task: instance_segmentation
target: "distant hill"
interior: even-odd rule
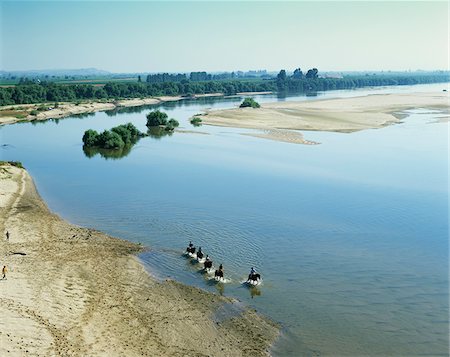
[[[53,77],[51,76],[60,77],[68,76],[73,77],[90,77],[105,76],[109,76],[112,74],[110,72],[93,68],[87,68],[83,69],[57,69],[35,70],[7,71],[0,71],[0,77],[6,78],[14,76],[17,77],[44,77],[46,76]]]

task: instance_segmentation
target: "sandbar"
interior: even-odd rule
[[[159,281],[149,275],[136,255],[143,248],[137,244],[109,236],[96,230],[71,225],[50,211],[40,197],[30,176],[24,169],[2,163],[0,167],[0,264],[8,267],[7,279],[0,279],[0,355],[73,356],[267,356],[269,348],[279,332],[277,326],[251,309],[241,308],[239,312],[219,321],[214,319],[215,312],[227,306],[237,305],[233,300],[170,280]],[[11,235],[8,241],[4,236],[7,229]]]
[[[201,116],[202,124],[230,127],[256,129],[267,131],[262,134],[251,134],[278,140],[276,136],[283,139],[278,130],[328,131],[337,132],[353,132],[366,129],[374,129],[381,128],[394,123],[400,123],[405,116],[404,111],[411,109],[425,108],[437,110],[448,116],[449,112],[449,94],[445,92],[435,92],[431,93],[379,94],[347,98],[301,101],[266,103],[262,104],[260,108],[239,108],[220,110],[210,110]],[[298,135],[298,140],[291,139],[291,141],[301,143],[305,141]]]

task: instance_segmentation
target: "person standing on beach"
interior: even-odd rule
[[[6,231],[6,240],[9,241],[9,235],[10,237],[9,231]]]
[[[6,279],[4,280],[8,279],[6,278],[7,268],[5,264],[2,269],[2,273],[3,275],[2,279]]]

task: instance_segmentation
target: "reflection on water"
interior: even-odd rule
[[[163,137],[168,136],[172,136],[174,132],[173,130],[166,130],[165,127],[150,127],[147,132],[148,136],[154,139],[160,139]]]
[[[89,147],[85,145],[83,145],[82,149],[84,153],[87,158],[91,158],[98,154],[103,158],[106,159],[110,159],[117,160],[125,157],[129,155],[133,146],[134,145],[126,145],[120,148],[116,149],[107,149],[96,147]]]
[[[330,355],[353,356],[448,355],[448,123],[435,123],[432,112],[415,112],[400,125],[348,134],[313,132],[305,135],[323,144],[313,147],[276,142],[241,135],[242,129],[202,126],[201,131],[211,135],[173,134],[168,141],[143,138],[123,160],[104,160],[98,155],[88,160],[80,149],[82,134],[89,128],[99,131],[130,121],[144,132],[148,107],[135,112],[118,113],[112,117],[100,112],[84,120],[71,118],[36,126],[25,124],[1,127],[2,140],[11,146],[1,152],[3,160],[21,160],[34,177],[40,193],[52,209],[74,223],[92,227],[152,247],[140,257],[156,276],[163,279],[168,277],[221,294],[235,297],[282,324],[284,333],[274,350],[274,356]],[[189,118],[209,108],[237,107],[241,98],[203,99],[164,103],[162,109],[180,122],[181,129],[199,130],[190,125]],[[224,264],[229,284],[212,284],[200,266],[180,256],[190,239],[216,262]],[[248,289],[241,284],[252,265],[263,275],[264,285]],[[386,92],[393,89],[382,89],[318,93],[321,98]],[[254,97],[260,103],[279,100],[273,95]],[[419,86],[397,88],[399,92],[421,90]],[[288,96],[282,100],[311,100],[304,96],[296,98]]]

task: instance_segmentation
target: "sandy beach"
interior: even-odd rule
[[[449,111],[449,95],[445,92],[438,92],[434,93],[392,94],[380,94],[357,97],[296,102],[279,102],[262,104],[260,108],[240,108],[221,110],[211,110],[201,117],[203,124],[230,127],[258,129],[263,130],[263,134],[251,134],[251,135],[275,140],[307,144],[312,143],[303,139],[302,135],[291,130],[348,132],[353,132],[361,130],[381,128],[391,124],[400,122],[405,116],[404,112],[409,109],[423,108],[439,110],[448,117]],[[291,131],[290,134],[285,131]]]
[[[3,163],[0,167],[0,221],[2,236],[0,240],[0,264],[8,266],[7,279],[0,280],[0,356],[203,356],[264,356],[279,332],[275,324],[229,299],[172,281],[160,282],[150,276],[135,255],[142,249],[139,245],[108,236],[98,231],[71,225],[50,212],[38,194],[31,178],[25,170]],[[214,317],[218,309],[235,312],[219,320]],[[8,241],[5,235],[7,230],[11,234]]]

